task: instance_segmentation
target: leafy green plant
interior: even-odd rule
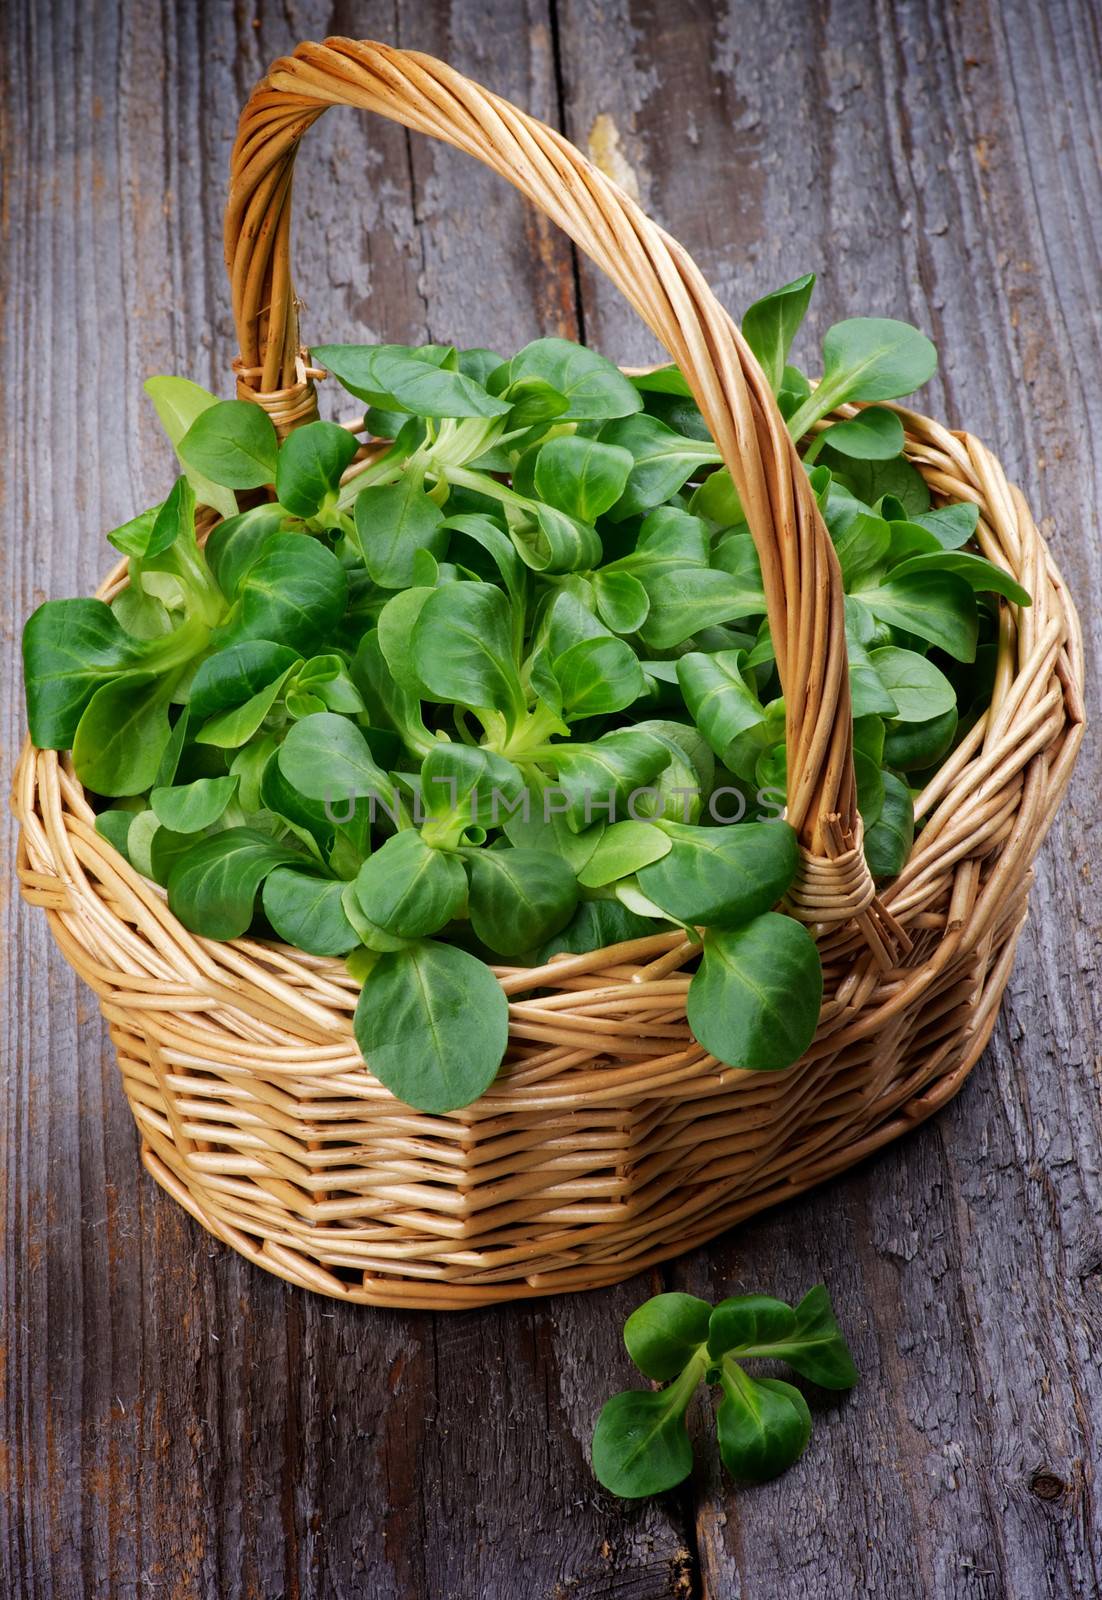
[[[312,954],[344,958],[362,987],[354,1028],[366,1061],[397,1098],[434,1113],[465,1105],[493,1084],[507,1041],[507,1002],[491,966],[530,966],[646,934],[681,929],[696,946],[686,1010],[697,1039],[720,1062],[747,1070],[782,1071],[806,1050],[818,1021],[822,978],[812,935],[779,911],[797,868],[796,838],[780,816],[786,779],[784,717],[757,555],[730,475],[676,366],[630,379],[598,354],[560,339],[539,339],[511,357],[441,346],[324,346],[313,352],[362,407],[350,426],[316,420],[281,442],[259,406],[216,398],[184,379],[154,378],[146,386],[181,462],[167,498],[108,536],[128,562],[128,581],[111,600],[47,601],[27,622],[23,645],[31,735],[40,747],[71,750],[75,772],[100,806],[98,829],[135,867],[164,886],[171,909],[193,931],[211,938],[276,937]],[[904,454],[901,418],[882,403],[926,380],[935,361],[929,340],[904,324],[859,318],[827,330],[817,387],[789,361],[815,282],[807,275],[752,306],[742,324],[801,450],[843,570],[859,790],[868,861],[877,877],[899,872],[914,838],[913,785],[962,738],[988,697],[1000,605],[1029,603],[1011,576],[981,555],[974,506],[936,505]],[[196,537],[197,504],[218,515],[205,541]]]
[[[610,1398],[599,1415],[592,1442],[592,1464],[599,1482],[620,1497],[637,1498],[661,1493],[679,1484],[692,1471],[693,1453],[686,1425],[687,1411],[702,1381],[721,1393],[715,1420],[721,1459],[732,1478],[759,1483],[781,1474],[805,1452],[812,1430],[811,1412],[799,1388],[774,1377],[752,1377],[743,1362],[760,1359],[781,1361],[818,1386],[836,1391],[851,1388],[859,1377],[822,1285],[812,1288],[796,1306],[757,1294],[727,1298],[714,1307],[701,1299],[682,1293],[661,1293],[638,1308],[625,1324],[624,1338],[629,1355],[644,1376],[668,1386],[660,1389],[624,1391]]]

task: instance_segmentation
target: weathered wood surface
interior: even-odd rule
[[[1096,804],[1099,761],[1091,745],[1039,868],[1032,913],[995,1041],[958,1100],[937,1120],[857,1171],[658,1274],[605,1293],[443,1318],[336,1308],[253,1270],[207,1238],[139,1172],[134,1134],[97,1013],[34,917],[8,896],[3,1021],[3,1361],[0,1371],[0,1594],[15,1597],[281,1597],[794,1600],[1092,1597],[1102,1593],[1102,1224]],[[169,370],[224,388],[233,348],[217,240],[235,109],[267,62],[301,38],[351,32],[434,51],[588,143],[690,249],[732,308],[810,266],[821,272],[814,327],[858,311],[910,316],[933,331],[944,357],[927,406],[991,441],[1037,505],[1096,639],[1099,583],[1100,286],[1102,23],[1090,0],[718,5],[699,0],[393,0],[381,3],[16,0],[4,10],[2,142],[5,646],[14,661],[20,621],[40,598],[88,591],[105,564],[101,533],[159,494],[169,467],[139,380]],[[342,112],[313,131],[299,181],[297,263],[307,326],[333,337],[439,338],[509,347],[541,332],[577,332],[624,361],[651,353],[625,306],[500,184],[453,153]],[[602,1398],[631,1376],[617,1339],[626,1311],[664,1282],[716,1295],[754,1287],[793,1295],[818,1279],[829,1284],[864,1374],[853,1396],[825,1406],[806,1460],[774,1486],[735,1492],[705,1459],[684,1493],[625,1508],[597,1489],[587,1467],[587,1439]],[[23,732],[15,668],[4,671],[2,741],[9,765]]]

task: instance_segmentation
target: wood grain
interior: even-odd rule
[[[211,1242],[139,1173],[132,1126],[97,1012],[33,915],[4,902],[2,1356],[0,1367],[0,1593],[40,1600],[94,1596],[289,1597],[788,1600],[949,1596],[1073,1600],[1101,1593],[1102,1201],[1099,1053],[1097,755],[1088,745],[1068,804],[1040,863],[1032,915],[994,1043],[961,1096],[937,1121],[859,1170],[655,1276],[601,1294],[454,1317],[356,1311],[291,1291]],[[1099,274],[1102,45],[1090,0],[729,5],[618,0],[210,4],[23,0],[5,10],[0,125],[3,350],[10,462],[0,487],[7,651],[14,661],[20,622],[40,598],[88,591],[104,566],[102,532],[159,495],[170,466],[139,382],[167,370],[225,389],[232,342],[217,239],[236,107],[269,61],[301,38],[342,31],[431,50],[555,123],[619,175],[692,251],[732,308],[811,266],[821,273],[811,334],[850,311],[907,316],[931,328],[944,358],[926,405],[991,442],[1040,510],[1088,625],[1098,612],[1100,472],[1092,428],[1102,421]],[[308,327],[329,337],[448,338],[508,349],[541,332],[578,333],[624,361],[651,353],[629,311],[488,173],[396,129],[337,113],[314,130],[298,183],[296,268]],[[620,1506],[596,1486],[587,1467],[587,1438],[603,1398],[632,1378],[618,1335],[628,1309],[666,1282],[714,1295],[752,1288],[792,1295],[825,1280],[853,1340],[864,1381],[849,1399],[821,1399],[809,1456],[776,1485],[736,1491],[703,1453],[690,1488],[647,1506]],[[9,764],[23,733],[17,671],[4,671],[0,735]]]

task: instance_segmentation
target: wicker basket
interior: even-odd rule
[[[316,415],[313,376],[303,366],[289,263],[291,170],[302,134],[332,103],[360,106],[447,141],[492,166],[561,226],[621,289],[685,373],[741,493],[760,558],[788,709],[789,817],[802,839],[802,875],[789,909],[815,927],[824,964],[825,994],[819,1030],[807,1056],[783,1074],[754,1074],[721,1067],[694,1042],[684,1018],[691,946],[670,932],[530,970],[496,968],[511,1003],[511,1041],[503,1073],[479,1103],[445,1117],[418,1113],[397,1102],[362,1065],[350,1030],[357,989],[341,963],[254,941],[212,942],[190,935],[169,912],[162,892],[134,872],[95,831],[93,811],[66,757],[25,747],[15,776],[14,805],[22,830],[18,870],[25,899],[44,908],[63,954],[101,998],[150,1173],[202,1224],[251,1260],[293,1282],[348,1301],[439,1310],[613,1283],[845,1168],[933,1113],[957,1091],[990,1036],[1024,916],[1032,863],[1069,776],[1082,733],[1082,655],[1077,616],[1025,503],[990,453],[972,437],[903,410],[907,452],[938,499],[978,503],[980,547],[1033,593],[1031,609],[1004,605],[993,703],[915,805],[925,822],[905,871],[877,900],[863,860],[854,791],[841,584],[833,549],[762,372],[688,256],[561,136],[431,58],[337,38],[278,62],[245,106],[233,155],[225,241],[239,338],[238,393],[261,404],[283,432]]]

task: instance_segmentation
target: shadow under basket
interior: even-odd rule
[[[922,824],[905,870],[873,900],[867,873],[850,871],[841,900],[805,895],[802,912],[820,942],[825,997],[816,1038],[805,1056],[784,1073],[751,1073],[722,1067],[694,1041],[684,1016],[693,950],[679,932],[557,960],[542,969],[495,968],[511,1002],[510,1049],[492,1088],[475,1105],[448,1115],[421,1114],[398,1102],[376,1080],[360,1058],[350,1024],[359,989],[340,962],[245,938],[221,944],[189,934],[168,910],[163,891],[138,875],[95,830],[92,808],[66,757],[26,745],[13,784],[22,895],[43,908],[65,958],[98,994],[142,1141],[142,1160],[157,1181],[202,1224],[256,1264],[289,1281],[348,1302],[443,1310],[610,1284],[709,1238],[755,1212],[821,1182],[935,1113],[960,1087],[991,1034],[1025,915],[1032,863],[1071,773],[1083,726],[1078,618],[1020,492],[980,442],[902,409],[907,451],[936,501],[977,503],[982,554],[1009,570],[1034,598],[1029,609],[1004,603],[993,702],[915,803]],[[854,801],[840,578],[805,475],[754,358],[686,255],[560,136],[430,58],[346,39],[301,46],[258,86],[242,116],[232,167],[226,242],[242,358],[238,394],[262,403],[282,433],[316,415],[313,379],[303,368],[289,273],[290,174],[301,135],[331,103],[359,105],[439,137],[489,163],[557,221],[620,287],[682,368],[743,496],[761,560],[775,639],[788,621],[818,643],[811,662],[782,662],[791,748],[790,814],[814,872],[854,861],[860,839]],[[868,938],[869,906],[900,934],[887,950]],[[815,716],[834,742],[801,737]],[[811,797],[805,814],[793,817],[792,793]],[[109,597],[123,579],[117,570],[100,594]]]

